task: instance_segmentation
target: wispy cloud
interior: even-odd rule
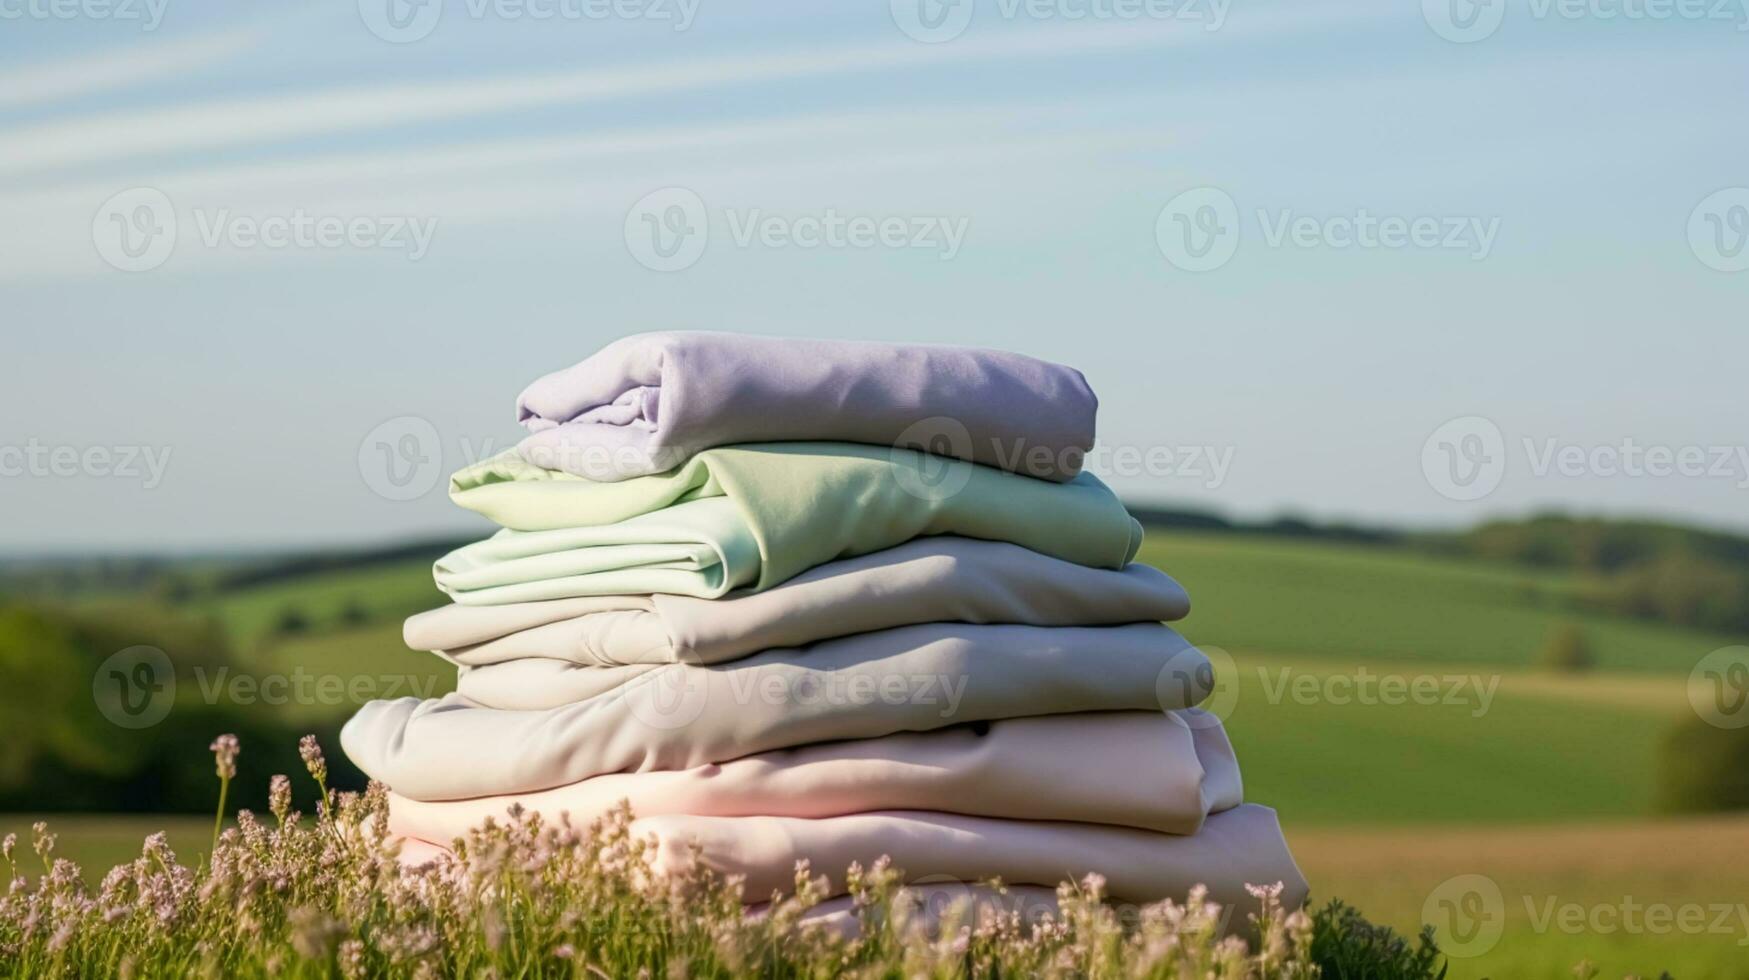
[[[23,66],[0,73],[0,109],[47,104],[143,82],[193,73],[230,60],[254,48],[265,36],[264,30],[243,28],[171,40],[137,41],[122,49]]]
[[[0,131],[0,173],[12,173],[171,151],[195,151],[467,117],[546,106],[620,100],[766,81],[896,69],[928,64],[961,65],[976,61],[1090,56],[1108,52],[1210,42],[1212,36],[1194,24],[1121,23],[1045,31],[1015,29],[938,45],[916,44],[900,39],[885,43],[811,48],[803,52],[773,52],[600,70],[543,72],[402,84],[330,88],[295,95],[236,98],[137,112],[103,114]],[[1354,16],[1352,12],[1310,17],[1280,16],[1250,25],[1229,25],[1220,36],[1285,33]]]

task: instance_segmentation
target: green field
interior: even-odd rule
[[[1456,874],[1480,874],[1498,882],[1507,898],[1505,937],[1483,957],[1453,960],[1452,977],[1565,975],[1573,963],[1588,955],[1610,976],[1667,969],[1677,976],[1749,976],[1748,932],[1686,936],[1535,928],[1522,899],[1596,906],[1623,900],[1674,905],[1749,900],[1749,820],[1671,821],[1652,809],[1659,737],[1688,710],[1684,682],[1699,657],[1743,638],[1575,611],[1574,582],[1560,575],[1422,555],[1408,550],[1222,534],[1154,532],[1140,556],[1181,580],[1193,596],[1193,614],[1180,628],[1196,643],[1228,653],[1238,695],[1223,711],[1241,760],[1249,798],[1278,808],[1318,898],[1344,897],[1378,922],[1413,929],[1432,888]],[[399,640],[399,616],[443,601],[420,562],[285,582],[229,595],[203,608],[223,621],[247,662],[260,670],[367,678],[378,693],[449,690],[454,672],[435,657],[406,650]],[[126,858],[143,832],[167,821],[152,818],[60,818],[63,851],[96,866]],[[1556,674],[1538,667],[1538,652],[1552,631],[1567,621],[1580,623],[1598,664],[1589,672]],[[1354,693],[1364,678],[1436,691],[1427,703],[1376,704]],[[314,726],[337,724],[353,707],[349,699],[294,708]],[[172,841],[199,849],[211,825],[174,817]],[[272,624],[294,606],[316,625],[307,633],[275,635]],[[335,628],[348,604],[372,612],[368,624]]]
[[[1594,614],[1576,617],[1568,603],[1576,587],[1567,577],[1506,566],[1426,556],[1405,550],[1212,534],[1155,532],[1146,541],[1138,559],[1166,570],[1189,589],[1193,612],[1184,629],[1198,643],[1347,662],[1378,660],[1435,664],[1530,666],[1550,632],[1561,622],[1582,619],[1600,669],[1687,673],[1700,656],[1743,638]]]

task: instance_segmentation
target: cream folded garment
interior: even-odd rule
[[[1143,534],[1113,492],[1089,473],[1059,484],[914,451],[834,443],[786,443],[727,447],[704,451],[672,472],[607,484],[532,466],[511,452],[463,470],[451,478],[451,497],[507,528],[496,536],[447,555],[434,568],[438,586],[462,604],[494,604],[570,597],[660,592],[714,599],[736,588],[767,589],[834,559],[874,553],[920,537],[947,534],[1011,543],[1089,567],[1119,569],[1133,558]]]
[[[1210,899],[1228,908],[1254,905],[1244,886],[1283,883],[1282,905],[1296,909],[1306,898],[1307,886],[1288,850],[1273,809],[1247,803],[1209,817],[1195,835],[1185,836],[1095,824],[1038,822],[915,811],[885,811],[827,818],[662,816],[634,820],[631,832],[656,838],[658,872],[680,870],[695,844],[704,865],[723,875],[744,875],[744,898],[759,899],[793,890],[796,861],[807,859],[813,872],[828,877],[828,894],[844,893],[844,870],[857,861],[866,867],[886,855],[908,880],[978,882],[996,878],[1010,884],[1050,886],[1096,873],[1104,877],[1108,896],[1118,901],[1149,902],[1170,898],[1181,902],[1196,884],[1207,885]]]
[[[776,816],[818,818],[881,810],[925,810],[1030,820],[1093,822],[1181,834],[1195,833],[1207,814],[1231,808],[1243,801],[1239,769],[1227,736],[1213,716],[1193,708],[1181,713],[1117,712],[1013,719],[870,739],[808,745],[685,770],[603,775],[547,791],[444,802],[427,802],[390,794],[390,830],[396,834],[447,844],[490,818],[502,820],[513,804],[555,823],[563,813],[581,827],[626,801],[636,816]]]
[[[830,640],[801,650],[774,650],[718,666],[668,665],[594,668],[547,660],[524,660],[465,670],[457,693],[435,700],[374,701],[364,705],[342,730],[342,747],[364,772],[412,799],[446,800],[548,789],[606,773],[682,769],[808,743],[938,729],[959,723],[1077,712],[1174,710],[1193,706],[1209,694],[1214,678],[1207,658],[1164,624],[1052,628],[1008,625],[925,624]]]
[[[408,618],[403,634],[408,647],[436,652],[459,666],[482,666],[532,657],[599,666],[680,662],[706,664],[726,662],[767,649],[800,645],[852,634],[928,622],[1009,623],[1045,626],[1098,625],[1177,620],[1187,615],[1190,601],[1182,586],[1151,566],[1131,564],[1117,570],[1089,568],[1004,542],[940,535],[919,539],[869,555],[824,564],[765,592],[733,593],[714,601],[672,594],[584,597],[491,605],[452,604]]]

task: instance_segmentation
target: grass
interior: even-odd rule
[[[1607,683],[1600,698],[1594,678],[1557,677],[1526,671],[1437,669],[1437,679],[1480,676],[1500,682],[1485,710],[1472,680],[1457,704],[1331,704],[1321,686],[1315,699],[1301,701],[1287,694],[1272,702],[1270,695],[1282,691],[1282,677],[1356,677],[1348,666],[1240,653],[1235,659],[1240,677],[1239,693],[1226,722],[1244,774],[1247,797],[1279,808],[1287,826],[1378,825],[1474,821],[1481,824],[1645,815],[1650,812],[1657,737],[1686,705],[1680,685],[1652,685],[1642,703],[1621,703]],[[1428,674],[1422,665],[1369,664],[1372,674],[1409,680]],[[1449,680],[1439,688],[1439,699],[1450,695]]]
[[[1317,895],[1338,895],[1364,909],[1382,924],[1401,929],[1418,928],[1423,905],[1439,885],[1458,875],[1482,874],[1500,887],[1505,929],[1496,946],[1479,956],[1451,957],[1452,980],[1490,976],[1500,978],[1569,976],[1570,966],[1588,957],[1610,978],[1631,972],[1654,978],[1663,969],[1678,978],[1739,978],[1749,976],[1749,925],[1740,912],[1729,917],[1730,933],[1659,934],[1615,928],[1609,919],[1598,919],[1611,931],[1569,933],[1555,925],[1538,931],[1537,922],[1549,904],[1576,904],[1586,909],[1619,907],[1625,897],[1640,905],[1742,906],[1749,898],[1749,815],[1675,820],[1570,823],[1547,826],[1432,827],[1394,830],[1297,827],[1287,824],[1295,856]]]
[[[248,588],[194,605],[194,612],[218,616],[237,645],[247,650],[270,639],[279,616],[287,609],[297,609],[312,620],[314,633],[334,629],[347,603],[356,603],[374,619],[396,622],[413,612],[439,605],[445,600],[432,583],[430,562],[407,561],[353,570],[329,572]]]
[[[1686,674],[1704,654],[1744,638],[1592,613],[1576,613],[1570,604],[1576,586],[1569,578],[1483,562],[1428,556],[1395,549],[1302,541],[1154,530],[1137,559],[1162,568],[1186,586],[1194,602],[1185,629],[1197,642],[1237,649],[1276,651],[1325,660],[1531,666],[1550,633],[1563,621],[1581,620],[1601,670]]]
[[[162,834],[147,838],[137,858],[117,866],[91,888],[48,829],[38,826],[24,842],[3,839],[8,886],[0,896],[0,976],[258,977],[475,976],[923,977],[996,976],[1200,977],[1269,980],[1310,980],[1320,972],[1314,957],[1372,965],[1372,975],[1418,980],[1431,974],[1433,951],[1377,940],[1378,930],[1357,917],[1284,911],[1266,887],[1231,937],[1221,938],[1222,911],[1194,889],[1182,906],[1169,901],[1138,910],[1134,918],[1104,904],[1098,876],[1057,888],[1058,909],[1046,919],[971,915],[957,903],[934,912],[901,887],[902,873],[884,862],[821,870],[798,863],[792,889],[752,916],[738,882],[718,877],[685,853],[661,859],[653,844],[631,834],[625,808],[583,829],[518,813],[470,833],[451,856],[416,866],[402,863],[387,832],[387,796],[379,785],[362,795],[329,793],[319,750],[308,740],[299,748],[319,788],[314,825],[292,813],[290,784],[275,781],[269,820],[241,814],[199,861],[186,862]],[[837,893],[851,896],[854,935],[800,925],[813,905]],[[235,740],[224,735],[213,743],[221,782],[234,772]],[[27,871],[32,850],[42,871]]]
[[[1155,530],[1140,555],[1186,584],[1195,605],[1182,630],[1196,642],[1230,650],[1238,671],[1238,699],[1227,716],[1251,798],[1277,807],[1318,898],[1341,897],[1398,930],[1417,927],[1428,892],[1455,874],[1485,874],[1500,884],[1507,932],[1488,955],[1452,961],[1452,977],[1564,976],[1586,955],[1603,967],[1603,975],[1749,976],[1749,947],[1736,947],[1737,936],[1663,936],[1623,932],[1577,935],[1533,927],[1522,899],[1603,906],[1629,896],[1643,904],[1736,902],[1749,893],[1749,822],[1728,819],[1670,822],[1650,813],[1658,737],[1687,707],[1683,682],[1698,657],[1744,638],[1575,611],[1575,582],[1562,575],[1364,546]],[[453,670],[400,644],[398,616],[441,602],[421,562],[269,585],[228,596],[209,607],[242,642],[245,659],[258,670],[370,678],[379,697],[389,679],[449,690]],[[63,850],[96,867],[136,854],[140,833],[168,823],[172,840],[201,849],[211,827],[199,818],[58,818]],[[1354,679],[1360,670],[1401,678],[1480,675],[1482,684],[1498,683],[1485,712],[1467,682],[1457,704],[1337,704],[1329,697],[1328,678]],[[1586,674],[1555,674],[1536,667],[1540,648],[1559,623],[1580,621],[1598,666]],[[318,624],[309,634],[275,638],[270,627],[281,611],[294,605]],[[354,698],[287,709],[315,721],[334,722],[351,712]],[[363,627],[333,628],[347,602],[359,602],[381,619]],[[1303,675],[1313,679],[1313,697],[1271,693]],[[0,817],[6,831],[29,825],[26,817]]]

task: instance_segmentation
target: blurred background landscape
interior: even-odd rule
[[[1215,656],[1249,798],[1276,807],[1314,890],[1403,931],[1442,921],[1453,977],[1561,975],[1586,956],[1612,975],[1749,976],[1749,443],[1749,333],[1748,10],[1741,3],[1669,6],[1450,0],[1189,0],[1160,4],[903,0],[856,4],[354,0],[300,4],[81,1],[9,7],[0,29],[0,744],[0,835],[50,813],[64,852],[98,875],[161,827],[185,856],[207,846],[214,794],[211,737],[235,731],[244,744],[232,804],[261,809],[269,774],[299,771],[296,737],[317,732],[340,785],[360,783],[337,749],[338,725],[365,699],[443,693],[454,669],[400,643],[401,618],[439,603],[430,561],[490,528],[445,500],[443,476],[514,442],[511,400],[522,385],[632,331],[681,328],[994,346],[1081,367],[1100,396],[1098,472],[1149,527],[1142,557],[1185,583],[1194,604],[1184,632]],[[901,222],[904,242],[811,244],[806,231],[848,219]],[[1449,925],[1479,878],[1495,891],[1468,933]],[[1701,913],[1703,926],[1655,925],[1646,908]],[[321,220],[359,233],[299,238],[294,228]]]

